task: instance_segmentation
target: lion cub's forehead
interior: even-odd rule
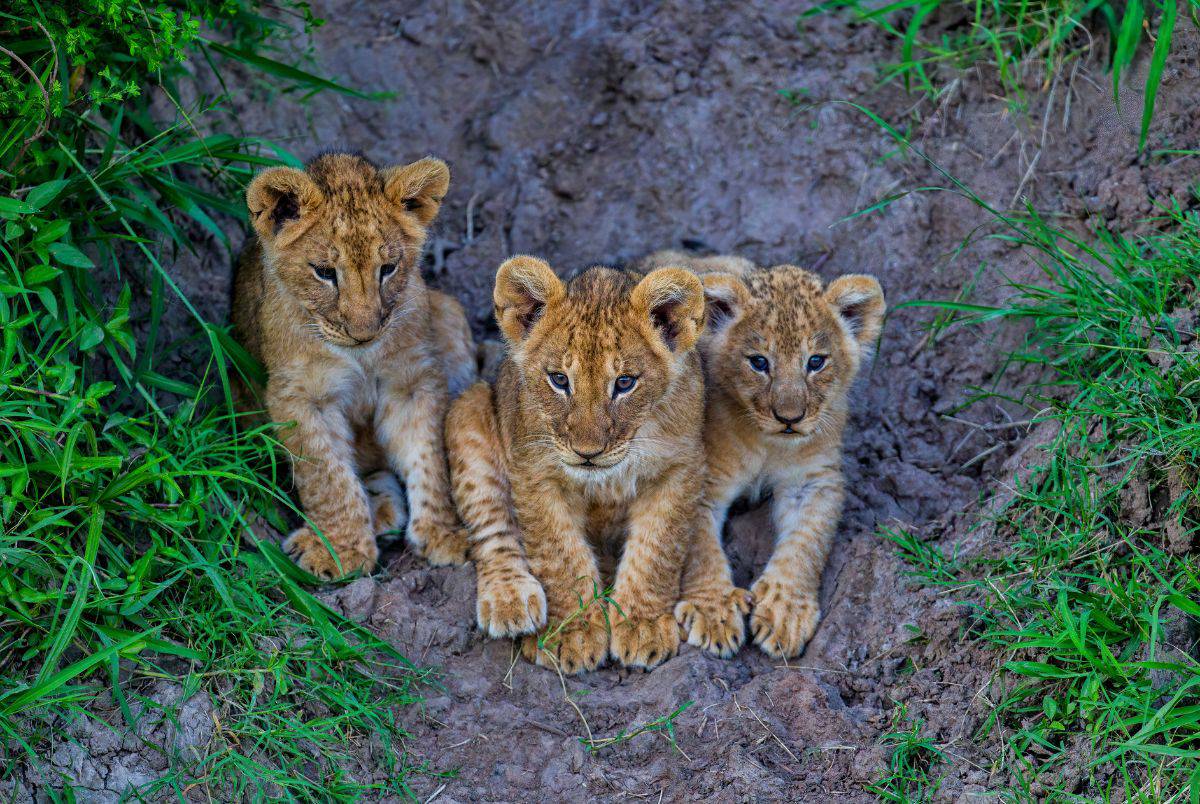
[[[566,297],[554,312],[556,324],[552,337],[547,339],[547,345],[579,367],[587,366],[607,371],[621,363],[621,358],[637,358],[646,348],[641,332],[631,326],[630,294],[640,277],[632,273],[596,266],[568,281]]]
[[[786,265],[753,271],[745,277],[745,283],[753,299],[752,326],[761,336],[769,339],[773,348],[787,354],[796,354],[809,350],[827,350],[840,341],[841,331],[824,296],[822,282],[818,276],[801,268]]]
[[[376,166],[364,157],[358,155],[338,153],[318,156],[307,164],[306,171],[326,201],[325,208],[334,219],[348,220],[364,213],[371,213],[384,202],[382,178]]]
[[[323,219],[313,233],[325,246],[324,251],[352,262],[377,262],[379,248],[411,234],[404,231],[384,193],[383,180],[377,167],[363,156],[353,154],[337,153],[318,156],[306,165],[306,171],[325,200],[321,208]]]

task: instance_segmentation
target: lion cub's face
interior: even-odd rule
[[[864,357],[869,354],[880,331],[885,305],[882,289],[872,276],[844,275],[823,288],[819,277],[800,268],[785,265],[735,276],[731,274],[706,274],[704,279],[710,325],[705,337],[706,380],[720,385],[743,407],[746,416],[763,432],[781,439],[804,440],[829,423],[828,415],[845,404],[846,395]]]
[[[543,429],[545,441],[573,477],[598,478],[638,450],[639,433],[684,367],[703,324],[704,299],[701,283],[694,275],[677,268],[661,268],[644,277],[604,268],[592,268],[565,285],[544,261],[519,256],[506,261],[498,271],[494,294],[496,316],[535,409],[535,421]]]
[[[303,171],[290,168],[272,168],[256,176],[246,192],[250,217],[263,247],[265,262],[311,318],[311,329],[329,343],[348,348],[371,343],[392,320],[402,317],[404,293],[425,240],[426,228],[435,217],[450,180],[446,164],[429,158],[404,166],[380,170],[363,157],[347,154],[329,154],[315,158]]]

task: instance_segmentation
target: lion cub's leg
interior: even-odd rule
[[[430,291],[429,296],[432,336],[444,367],[451,399],[456,398],[476,381],[478,373],[478,355],[471,331],[462,306],[455,298],[438,291]]]
[[[514,499],[523,533],[526,551],[532,572],[543,584],[547,602],[547,629],[540,634],[523,637],[521,649],[527,660],[571,674],[596,669],[608,654],[610,638],[604,603],[596,597],[602,587],[597,561],[586,534],[582,500],[564,497],[562,490],[547,484],[544,488],[535,481],[522,488],[514,487]]]
[[[631,506],[627,539],[614,586],[613,597],[621,611],[614,615],[611,650],[612,656],[627,666],[652,667],[674,655],[679,647],[679,631],[673,612],[680,595],[683,568],[693,536],[692,531],[702,483],[694,471],[678,467],[664,475],[655,486],[642,492]]]
[[[481,382],[470,387],[451,406],[446,419],[446,441],[454,500],[468,529],[471,555],[477,571],[477,621],[479,629],[493,638],[517,636],[534,632],[546,624],[546,599],[541,585],[530,573],[520,542],[519,531],[512,505],[507,469],[493,405],[491,386]]]
[[[417,381],[417,389],[397,385],[384,378],[380,390],[381,403],[377,411],[375,426],[378,439],[393,469],[403,477],[408,494],[410,517],[406,534],[407,541],[433,565],[456,564],[466,561],[467,540],[465,532],[459,525],[451,496],[448,470],[445,458],[443,428],[449,398],[439,377],[430,376]]]
[[[380,470],[363,477],[363,484],[367,492],[372,518],[372,527],[378,541],[387,543],[403,536],[408,520],[408,510],[402,488],[395,474],[389,470]]]
[[[775,485],[772,511],[777,533],[776,548],[761,576],[752,587],[754,602],[750,623],[755,640],[766,653],[778,658],[790,658],[798,655],[812,636],[820,619],[819,592],[821,576],[841,512],[844,493],[841,472],[831,468],[818,475],[791,479]]]
[[[734,586],[728,559],[722,547],[720,537],[728,506],[722,503],[717,511],[705,506],[697,513],[695,534],[684,571],[681,599],[674,609],[675,617],[687,634],[689,643],[725,658],[734,655],[744,642],[744,616],[749,612],[748,591]]]
[[[277,392],[269,402],[269,411],[273,421],[295,421],[295,426],[281,430],[281,440],[293,457],[293,474],[305,514],[324,536],[325,541],[308,525],[301,526],[284,541],[283,548],[306,571],[323,578],[332,578],[356,571],[369,572],[374,568],[378,553],[373,531],[370,506],[353,461],[351,434],[343,417],[333,411],[320,411],[296,396]]]

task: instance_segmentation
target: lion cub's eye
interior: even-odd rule
[[[317,265],[310,262],[310,266],[318,279],[331,284],[336,287],[338,283],[336,269],[330,267]]]
[[[754,370],[763,373],[768,373],[770,364],[769,361],[764,355],[755,354],[748,357],[749,363]]]
[[[566,393],[570,393],[570,381],[568,376],[561,372],[548,372],[548,377],[549,381],[553,387]]]
[[[806,366],[808,372],[813,373],[819,372],[826,364],[827,356],[818,354],[810,356]]]
[[[394,273],[397,267],[395,263],[386,263],[381,265],[379,271],[380,280],[381,284]]]
[[[614,381],[613,392],[613,399],[630,392],[636,385],[638,377],[631,375],[621,375]]]

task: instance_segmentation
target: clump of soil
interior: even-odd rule
[[[315,35],[320,69],[363,89],[398,93],[386,103],[322,96],[306,107],[262,98],[249,86],[234,111],[243,129],[284,142],[302,155],[326,146],[357,147],[384,164],[436,153],[452,166],[453,183],[427,257],[429,280],[464,300],[479,336],[492,334],[490,293],[494,268],[511,253],[540,254],[564,273],[597,263],[618,264],[659,248],[684,246],[740,253],[760,263],[814,265],[825,278],[862,271],[879,276],[890,302],[955,298],[967,285],[985,302],[1004,295],[1000,274],[1032,279],[1035,267],[1007,242],[977,238],[991,224],[985,212],[952,192],[910,194],[879,212],[839,224],[844,217],[893,192],[944,181],[841,99],[853,99],[909,131],[914,144],[998,209],[1015,207],[1022,196],[1080,226],[1094,214],[1130,226],[1157,200],[1188,199],[1188,165],[1138,157],[1135,119],[1116,114],[1099,64],[1034,103],[1029,115],[1012,115],[978,74],[967,75],[940,106],[878,83],[878,66],[897,57],[895,44],[876,29],[822,16],[797,29],[798,7],[770,2],[530,4],[497,11],[452,0],[426,4],[315,3],[314,11],[330,22]],[[946,801],[991,800],[1003,780],[991,775],[995,749],[975,742],[996,657],[967,640],[968,611],[952,599],[911,583],[876,526],[894,522],[959,536],[971,518],[967,510],[1019,464],[1004,464],[1024,436],[1022,428],[979,429],[961,421],[1000,422],[1024,416],[995,404],[958,411],[971,386],[992,383],[998,355],[1017,334],[979,329],[926,337],[929,312],[908,308],[890,317],[875,364],[864,371],[846,444],[847,506],[822,590],[824,621],[801,659],[778,666],[751,645],[727,662],[690,648],[651,673],[610,668],[564,683],[554,674],[516,659],[510,643],[485,640],[473,628],[473,569],[431,569],[397,547],[375,576],[326,593],[327,599],[404,649],[412,660],[441,667],[444,689],[408,712],[411,761],[458,772],[450,779],[414,777],[417,794],[444,802],[490,800],[873,800],[862,787],[882,773],[889,752],[877,743],[899,702],[927,723],[926,734],[955,758],[937,796]],[[156,770],[135,744],[104,747],[99,729],[46,760],[68,776],[92,768],[82,785],[100,800]],[[1196,139],[1195,43],[1187,39],[1163,80],[1154,135]],[[773,533],[763,510],[735,516],[726,537],[739,583],[748,584],[768,557]],[[227,270],[214,249],[177,267],[184,288],[213,318],[227,315]],[[608,736],[671,712],[686,701],[695,702],[675,720],[677,748],[653,733],[589,754],[577,738]],[[356,779],[378,774],[365,744]],[[795,107],[779,89],[813,104]]]

